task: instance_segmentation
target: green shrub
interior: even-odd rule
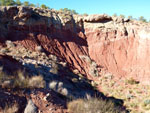
[[[43,9],[51,9],[48,7],[44,4],[42,4],[41,7]]]
[[[138,81],[133,78],[129,78],[131,79],[127,79],[125,82],[132,85],[137,84],[139,84],[139,81]]]

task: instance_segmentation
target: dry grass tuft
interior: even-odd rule
[[[11,106],[7,105],[1,112],[0,110],[0,113],[17,113],[19,108],[18,109],[18,104],[15,103],[15,104]]]
[[[85,99],[80,99],[74,100],[68,103],[68,112],[71,113],[126,113],[125,109],[124,112],[120,107],[116,106],[114,102],[110,101],[105,101],[101,99],[95,98],[90,98],[89,100]]]
[[[19,71],[15,74],[13,75],[9,75],[1,71],[0,72],[0,85],[4,88],[44,88],[45,86],[45,81],[44,81],[42,76],[35,76],[29,77],[28,74],[25,73],[21,71]]]
[[[58,74],[59,72],[59,67],[57,63],[53,62],[52,63],[52,69],[51,67],[50,72],[54,74]]]
[[[45,81],[44,81],[42,76],[33,76],[29,81],[29,87],[43,88],[45,87]]]

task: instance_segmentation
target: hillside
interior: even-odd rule
[[[148,95],[149,93],[149,76],[150,72],[149,69],[150,65],[149,50],[149,24],[133,20],[126,19],[119,17],[112,17],[105,14],[98,15],[72,15],[67,12],[29,7],[15,6],[7,7],[0,7],[0,66],[2,66],[2,73],[6,73],[9,75],[7,76],[16,74],[17,78],[19,78],[20,83],[13,81],[15,77],[11,77],[12,81],[4,77],[1,81],[1,95],[5,97],[10,93],[10,103],[14,97],[14,101],[21,102],[23,103],[20,108],[22,113],[28,100],[32,100],[36,104],[38,111],[45,113],[49,112],[60,113],[68,112],[67,109],[67,100],[75,100],[79,98],[87,98],[89,94],[91,98],[94,97],[101,98],[105,101],[108,100],[118,104],[119,102],[119,112],[113,112],[116,113],[125,112],[123,105],[128,108],[127,109],[135,112],[139,111],[144,112],[149,110],[149,103],[138,105],[137,103],[145,100],[149,101]],[[19,72],[24,72],[28,74],[23,75],[23,83],[22,83]],[[42,100],[47,94],[50,99],[45,101]],[[1,104],[1,108],[5,107]],[[1,100],[5,102],[7,100]],[[53,111],[48,111],[50,109]]]

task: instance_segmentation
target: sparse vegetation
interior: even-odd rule
[[[86,13],[82,14],[85,16],[88,16],[88,14]]]
[[[147,20],[142,16],[140,16],[139,19],[139,21],[143,22],[147,22]]]
[[[0,0],[0,6],[22,6],[20,5],[25,6],[29,7],[27,6],[35,7],[39,7],[43,9],[50,9],[50,7],[44,4],[39,5],[38,3],[36,4],[31,3],[28,1],[21,2],[20,0]],[[62,9],[61,7],[60,11],[69,13],[70,14],[78,14],[75,10],[66,8],[64,8]]]
[[[14,104],[10,106],[11,105],[6,105],[4,109],[1,111],[0,112],[1,113],[17,113],[19,108],[18,109],[18,104],[16,103]]]
[[[150,110],[150,100],[148,99],[147,99],[143,101],[141,105],[144,110]]]
[[[132,16],[128,16],[128,19],[132,20],[134,18]]]
[[[126,111],[122,110],[120,107],[116,106],[114,102],[110,101],[108,101],[96,98],[90,98],[88,99],[80,99],[74,100],[68,103],[68,112],[77,113],[126,113]]]
[[[117,14],[115,13],[111,16],[116,17],[117,17]]]
[[[125,18],[125,15],[121,14],[120,15],[121,18]]]
[[[0,0],[0,6],[21,6],[21,5],[25,6],[38,7],[39,7],[39,4],[35,5],[36,4],[31,3],[28,1],[24,1],[23,3],[19,0],[14,1],[16,0]],[[42,3],[41,8],[46,9],[51,9],[49,7],[44,4],[43,5]]]
[[[133,78],[129,78],[131,79],[127,79],[126,82],[128,84],[135,85],[133,84],[138,84],[140,82],[138,81],[137,81]]]
[[[70,14],[79,14],[74,10],[73,10],[66,8],[62,9],[61,7],[60,11],[69,13]]]
[[[25,6],[29,6],[29,3],[30,2],[26,1],[22,4]]]
[[[19,71],[16,73],[12,75],[9,75],[1,71],[0,74],[0,85],[4,88],[43,88],[45,87],[45,83],[42,76],[35,76],[29,77],[26,73]]]
[[[59,66],[56,62],[52,62],[52,69],[51,67],[50,72],[54,74],[58,74],[59,70]]]
[[[46,9],[51,9],[49,7],[43,4],[42,3],[41,8]]]
[[[63,82],[55,81],[51,81],[49,84],[49,88],[52,89],[57,92],[65,96],[69,95],[68,94],[68,90],[64,87]]]
[[[148,22],[145,18],[144,16],[140,16],[139,18],[134,18],[134,17],[130,15],[131,16],[127,16],[128,19],[133,20],[137,20],[142,22],[146,22],[144,23]],[[120,13],[119,17],[124,18],[126,18],[125,15],[121,14]],[[118,17],[116,13],[115,13],[111,16],[114,17]]]
[[[96,76],[100,76],[99,75],[96,62],[92,60],[89,56],[81,55],[83,56],[80,56],[81,59],[85,61],[86,61],[89,66],[89,74],[96,77]]]
[[[131,113],[149,113],[150,111],[150,103],[149,99],[150,91],[150,86],[144,85],[143,85],[137,80],[132,78],[132,77],[127,79],[123,79],[118,81],[117,79],[117,82],[114,78],[112,79],[111,79],[107,77],[104,76],[106,75],[102,75],[99,77],[99,81],[97,81],[97,84],[102,87],[101,88],[102,92],[106,95],[117,98],[124,100],[124,107],[125,105],[127,109],[131,111]]]
[[[20,0],[16,0],[16,5],[19,6],[22,4]]]

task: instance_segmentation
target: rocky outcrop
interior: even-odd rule
[[[149,30],[148,25],[139,22],[126,20],[121,18],[113,18],[107,15],[96,15],[88,16],[76,15],[72,15],[52,10],[44,10],[36,8],[28,7],[0,7],[0,42],[3,43],[7,40],[10,40],[17,45],[17,44],[21,44],[25,47],[33,50],[40,45],[47,54],[54,54],[60,58],[60,60],[67,61],[70,67],[78,69],[82,73],[89,76],[89,63],[79,57],[82,56],[87,56],[96,62],[98,67],[102,67],[106,69],[117,76],[122,77],[132,77],[144,83],[149,84],[149,76],[150,72],[149,70],[150,66],[149,49]]]
[[[149,39],[149,30],[148,25],[144,24],[135,25],[135,24],[131,22],[127,22],[119,24],[115,22],[112,22],[114,21],[103,24],[100,23],[95,25],[91,24],[84,24],[86,25],[85,29],[86,33],[85,34],[87,38],[89,55],[92,59],[96,61],[96,63],[106,68],[111,72],[121,77],[132,77],[138,80],[142,83],[147,84],[149,84],[149,74],[148,76],[149,70],[149,49],[149,45],[148,47]],[[146,58],[147,62],[144,62]]]
[[[1,7],[0,13],[0,17],[4,17],[0,19],[1,27],[0,32],[1,43],[3,43],[7,40],[10,40],[17,44],[21,44],[30,49],[35,50],[36,47],[40,45],[45,51],[47,53],[56,54],[54,55],[58,56],[61,60],[66,61],[73,67],[75,67],[84,73],[86,73],[84,69],[83,68],[85,64],[79,57],[79,55],[83,55],[86,54],[87,56],[88,52],[86,38],[80,26],[80,25],[75,24],[75,21],[71,15],[66,14],[66,16],[60,16],[64,14],[61,13],[49,10],[44,10],[35,8],[19,7]],[[13,15],[7,15],[8,13]],[[25,16],[19,16],[21,15],[27,15]]]
[[[87,22],[102,22],[100,23],[110,21],[113,19],[111,17],[105,14],[101,15],[90,15],[84,18],[84,21]]]

